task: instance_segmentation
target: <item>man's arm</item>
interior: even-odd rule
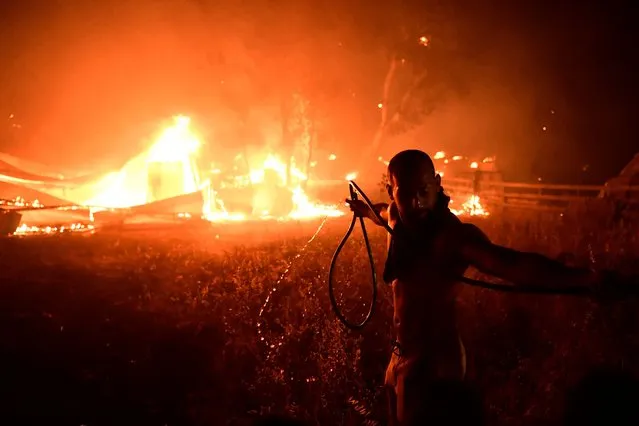
[[[481,230],[472,224],[465,224],[461,253],[465,260],[482,272],[501,278],[516,284],[527,285],[531,286],[536,285],[552,288],[587,287],[593,287],[599,284],[600,276],[592,270],[579,268],[572,268],[542,255],[535,253],[522,252],[493,244]]]
[[[373,204],[374,213],[369,207],[367,203],[362,200],[357,200],[347,199],[345,200],[356,216],[367,218],[374,222],[377,225],[381,226],[398,216],[397,215],[396,208],[394,204],[381,203]],[[383,222],[378,221],[380,216]]]

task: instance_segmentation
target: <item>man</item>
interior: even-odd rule
[[[388,389],[392,424],[415,425],[446,417],[436,410],[443,409],[436,395],[439,384],[452,381],[463,381],[465,374],[465,351],[457,330],[454,285],[470,265],[481,271],[514,283],[554,287],[579,286],[594,286],[601,281],[599,274],[589,270],[572,268],[537,254],[520,252],[492,244],[483,232],[474,225],[461,222],[448,208],[449,198],[444,194],[440,176],[436,174],[432,159],[419,149],[399,152],[389,163],[388,168],[390,204],[376,204],[375,209],[394,231],[388,242],[388,253],[383,280],[392,285],[394,304],[393,323],[396,335],[396,342],[384,381]],[[379,225],[379,221],[364,202],[347,200],[356,215],[369,218]]]

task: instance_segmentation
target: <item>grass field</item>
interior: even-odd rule
[[[285,279],[276,283],[290,260],[297,255],[319,223],[303,225],[283,224],[241,230],[241,225],[114,234],[0,240],[0,385],[2,393],[2,424],[103,424],[210,425],[239,424],[259,413],[285,413],[325,425],[353,425],[384,418],[385,402],[380,388],[390,349],[390,293],[382,283],[375,317],[363,332],[346,331],[337,321],[329,306],[326,283],[329,260],[348,223],[347,219],[328,221],[318,236],[294,262]],[[606,362],[639,372],[639,316],[634,301],[602,306],[586,300],[557,297],[509,295],[460,286],[459,311],[462,332],[470,357],[470,377],[483,392],[491,424],[556,424],[560,419],[565,391],[592,365]],[[504,217],[483,220],[480,225],[496,242],[553,256],[572,251],[578,264],[595,257],[598,266],[639,272],[636,260],[639,249],[638,229],[572,219]],[[339,265],[338,286],[348,297],[346,311],[354,315],[363,310],[370,291],[367,260],[359,232],[345,249]],[[379,271],[384,261],[384,234],[371,231]]]

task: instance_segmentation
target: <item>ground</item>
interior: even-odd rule
[[[347,219],[329,220],[314,240],[297,256],[320,222],[302,224],[202,225],[67,237],[0,239],[0,387],[3,394],[0,414],[3,424],[136,425],[210,425],[239,424],[260,413],[286,413],[302,419],[317,419],[322,425],[353,425],[383,419],[385,406],[380,387],[391,347],[389,289],[382,283],[373,321],[361,332],[344,330],[330,309],[326,281],[330,258],[348,223]],[[590,367],[603,362],[639,371],[639,322],[634,301],[605,305],[574,298],[502,294],[461,286],[459,297],[461,327],[471,362],[470,377],[484,395],[491,424],[558,424],[566,391]],[[577,264],[594,258],[597,266],[639,272],[635,261],[639,248],[638,230],[594,220],[596,226],[564,217],[501,217],[480,220],[479,225],[498,243],[555,256],[562,252],[574,253]],[[347,295],[346,312],[353,317],[364,310],[370,293],[370,275],[360,233],[356,233],[339,260],[338,291]],[[384,234],[370,231],[379,272],[384,260]],[[292,259],[289,274],[277,282]]]

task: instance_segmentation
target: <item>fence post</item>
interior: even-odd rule
[[[481,187],[480,183],[481,181],[482,173],[481,171],[477,169],[474,173],[473,180],[473,195],[480,197]]]

